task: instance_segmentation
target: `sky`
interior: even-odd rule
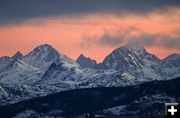
[[[180,0],[92,0],[39,0],[28,0],[30,1],[20,0],[15,1],[11,0],[0,0],[0,57],[6,55],[11,56],[18,51],[22,52],[25,55],[34,48],[42,44],[50,44],[60,52],[65,54],[75,60],[81,54],[96,60],[100,62],[114,49],[127,44],[143,46],[151,53],[162,59],[173,53],[180,53]]]

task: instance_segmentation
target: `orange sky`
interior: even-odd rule
[[[116,45],[101,44],[99,41],[104,33],[109,32],[107,33],[113,37],[117,37],[123,35],[125,42],[127,41],[133,40],[133,36],[137,38],[142,34],[151,35],[157,35],[161,37],[168,37],[170,41],[180,37],[180,9],[175,8],[171,8],[166,11],[156,11],[149,13],[146,15],[140,15],[127,13],[127,15],[115,16],[108,14],[96,14],[85,16],[81,18],[75,18],[61,17],[41,19],[32,19],[23,23],[10,25],[0,26],[0,56],[6,55],[11,56],[18,50],[25,54],[26,54],[34,48],[39,45],[47,43],[55,47],[58,51],[63,53],[75,60],[81,53],[96,60],[99,62],[103,60],[106,55],[116,48],[124,43],[120,43]],[[160,58],[163,58],[170,54],[175,53],[180,53],[180,49],[176,46],[170,46],[162,45],[158,38],[153,45],[149,45],[145,46],[150,53],[154,54]],[[136,29],[128,31],[132,27]],[[179,40],[175,41],[179,44]]]

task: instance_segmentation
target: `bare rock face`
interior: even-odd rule
[[[81,66],[87,68],[95,68],[97,64],[96,61],[88,57],[86,57],[82,54],[77,58],[76,62]]]
[[[22,59],[23,57],[22,53],[19,51],[15,53],[12,57],[12,59]]]

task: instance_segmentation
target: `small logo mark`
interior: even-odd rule
[[[169,110],[167,111],[171,113],[171,115],[174,115],[175,112],[177,112],[177,109],[174,108],[174,106],[171,106],[171,109],[167,109]]]
[[[180,105],[177,103],[165,103],[165,118],[180,118],[179,115],[179,111],[180,113],[179,109]]]

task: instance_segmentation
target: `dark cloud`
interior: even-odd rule
[[[121,45],[122,44],[128,44],[126,43],[133,45],[146,46],[150,46],[156,44],[157,38],[158,40],[158,35],[156,35],[144,34],[144,33],[137,37],[134,37],[129,34],[126,34],[118,33],[118,35],[110,35],[107,33],[103,34],[99,39],[96,39],[97,42],[95,42],[101,45],[112,46],[112,47]]]
[[[104,13],[102,12],[113,14],[119,14],[122,12],[126,12],[145,13],[155,9],[163,9],[172,6],[180,7],[180,1],[178,0],[52,0],[21,0],[15,0],[17,1],[11,0],[1,0],[0,3],[0,25],[17,22],[22,22],[22,21],[31,19],[36,18],[52,17],[61,16],[71,16],[78,17],[78,15],[86,15],[90,13]]]
[[[114,36],[110,34],[107,32],[105,32],[101,37],[98,43],[103,45],[107,45],[116,46],[119,44],[123,43],[123,42],[125,39],[126,38],[122,35],[116,35]]]
[[[127,42],[128,43],[132,45],[138,46],[136,45],[143,46],[150,46],[157,45],[157,43],[158,35],[143,34],[139,37],[133,38],[134,37],[129,38]]]
[[[95,45],[107,46],[114,47],[115,47],[126,44],[138,46],[159,46],[169,48],[173,48],[180,49],[180,36],[178,33],[177,36],[174,38],[173,38],[167,35],[157,34],[148,34],[139,29],[135,27],[130,27],[126,29],[122,29],[117,32],[113,35],[107,31],[104,32],[100,37],[96,36],[86,36],[84,43],[86,42],[87,43],[88,41],[88,45],[84,45],[88,47],[88,48]],[[141,35],[134,37],[136,36],[131,35],[131,32],[135,32],[134,31],[138,32]],[[176,30],[178,30],[177,28]]]
[[[103,35],[99,38],[101,40],[98,40],[98,42],[100,45],[104,45],[117,46],[120,44],[124,43],[128,40],[129,40],[131,36],[131,32],[135,32],[133,31],[141,33],[142,32],[141,29],[138,28],[134,26],[128,26],[130,27],[123,29],[125,28],[121,28],[117,31],[116,32],[115,34],[112,34],[108,31],[104,31]]]

